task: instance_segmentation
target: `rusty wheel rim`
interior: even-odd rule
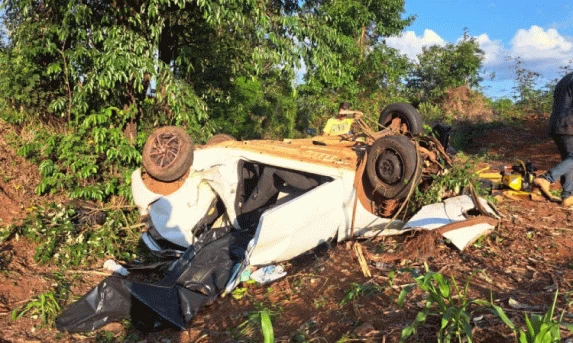
[[[394,151],[386,150],[377,158],[376,163],[376,172],[378,176],[384,183],[392,185],[396,184],[402,180],[403,176],[403,163],[399,155]]]
[[[181,143],[177,136],[171,133],[163,133],[156,136],[154,141],[149,155],[153,164],[158,167],[163,169],[168,168],[177,160],[177,158],[181,151]]]
[[[409,133],[409,129],[406,121],[401,118],[400,116],[395,116],[397,117],[393,118],[390,124],[390,128],[394,131],[403,134]]]

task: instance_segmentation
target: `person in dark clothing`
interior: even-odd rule
[[[561,155],[562,161],[553,167],[544,174],[539,177],[535,178],[533,182],[535,186],[539,187],[543,194],[550,199],[556,198],[550,192],[550,185],[560,179],[562,185],[561,202],[563,206],[568,207],[573,206],[573,72],[563,77],[557,84],[555,88],[552,112],[549,121],[549,133],[555,142]]]

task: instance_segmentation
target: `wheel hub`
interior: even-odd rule
[[[379,178],[384,182],[391,185],[395,184],[401,180],[402,174],[402,165],[400,160],[398,156],[390,151],[384,151],[377,160],[376,169]]]
[[[173,164],[180,152],[181,143],[178,138],[174,135],[169,133],[165,133],[158,135],[153,143],[150,154],[151,159],[156,166],[160,168],[169,168]]]

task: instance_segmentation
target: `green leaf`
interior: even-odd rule
[[[274,343],[274,333],[271,320],[269,311],[268,310],[264,310],[260,312],[261,322],[261,326],[264,339],[264,343]]]

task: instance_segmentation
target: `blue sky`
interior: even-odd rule
[[[510,97],[514,94],[513,88],[515,77],[514,67],[515,63],[507,60],[508,55],[514,58],[520,57],[527,69],[541,74],[540,84],[543,85],[564,75],[564,71],[559,67],[573,66],[573,1],[569,0],[451,0],[405,0],[406,15],[413,15],[417,17],[413,24],[405,30],[400,37],[394,37],[387,40],[388,45],[396,48],[413,59],[422,50],[422,46],[428,45],[454,43],[462,36],[465,28],[476,38],[485,54],[483,69],[486,75],[495,73],[495,79],[483,83],[485,93],[493,98]]]

